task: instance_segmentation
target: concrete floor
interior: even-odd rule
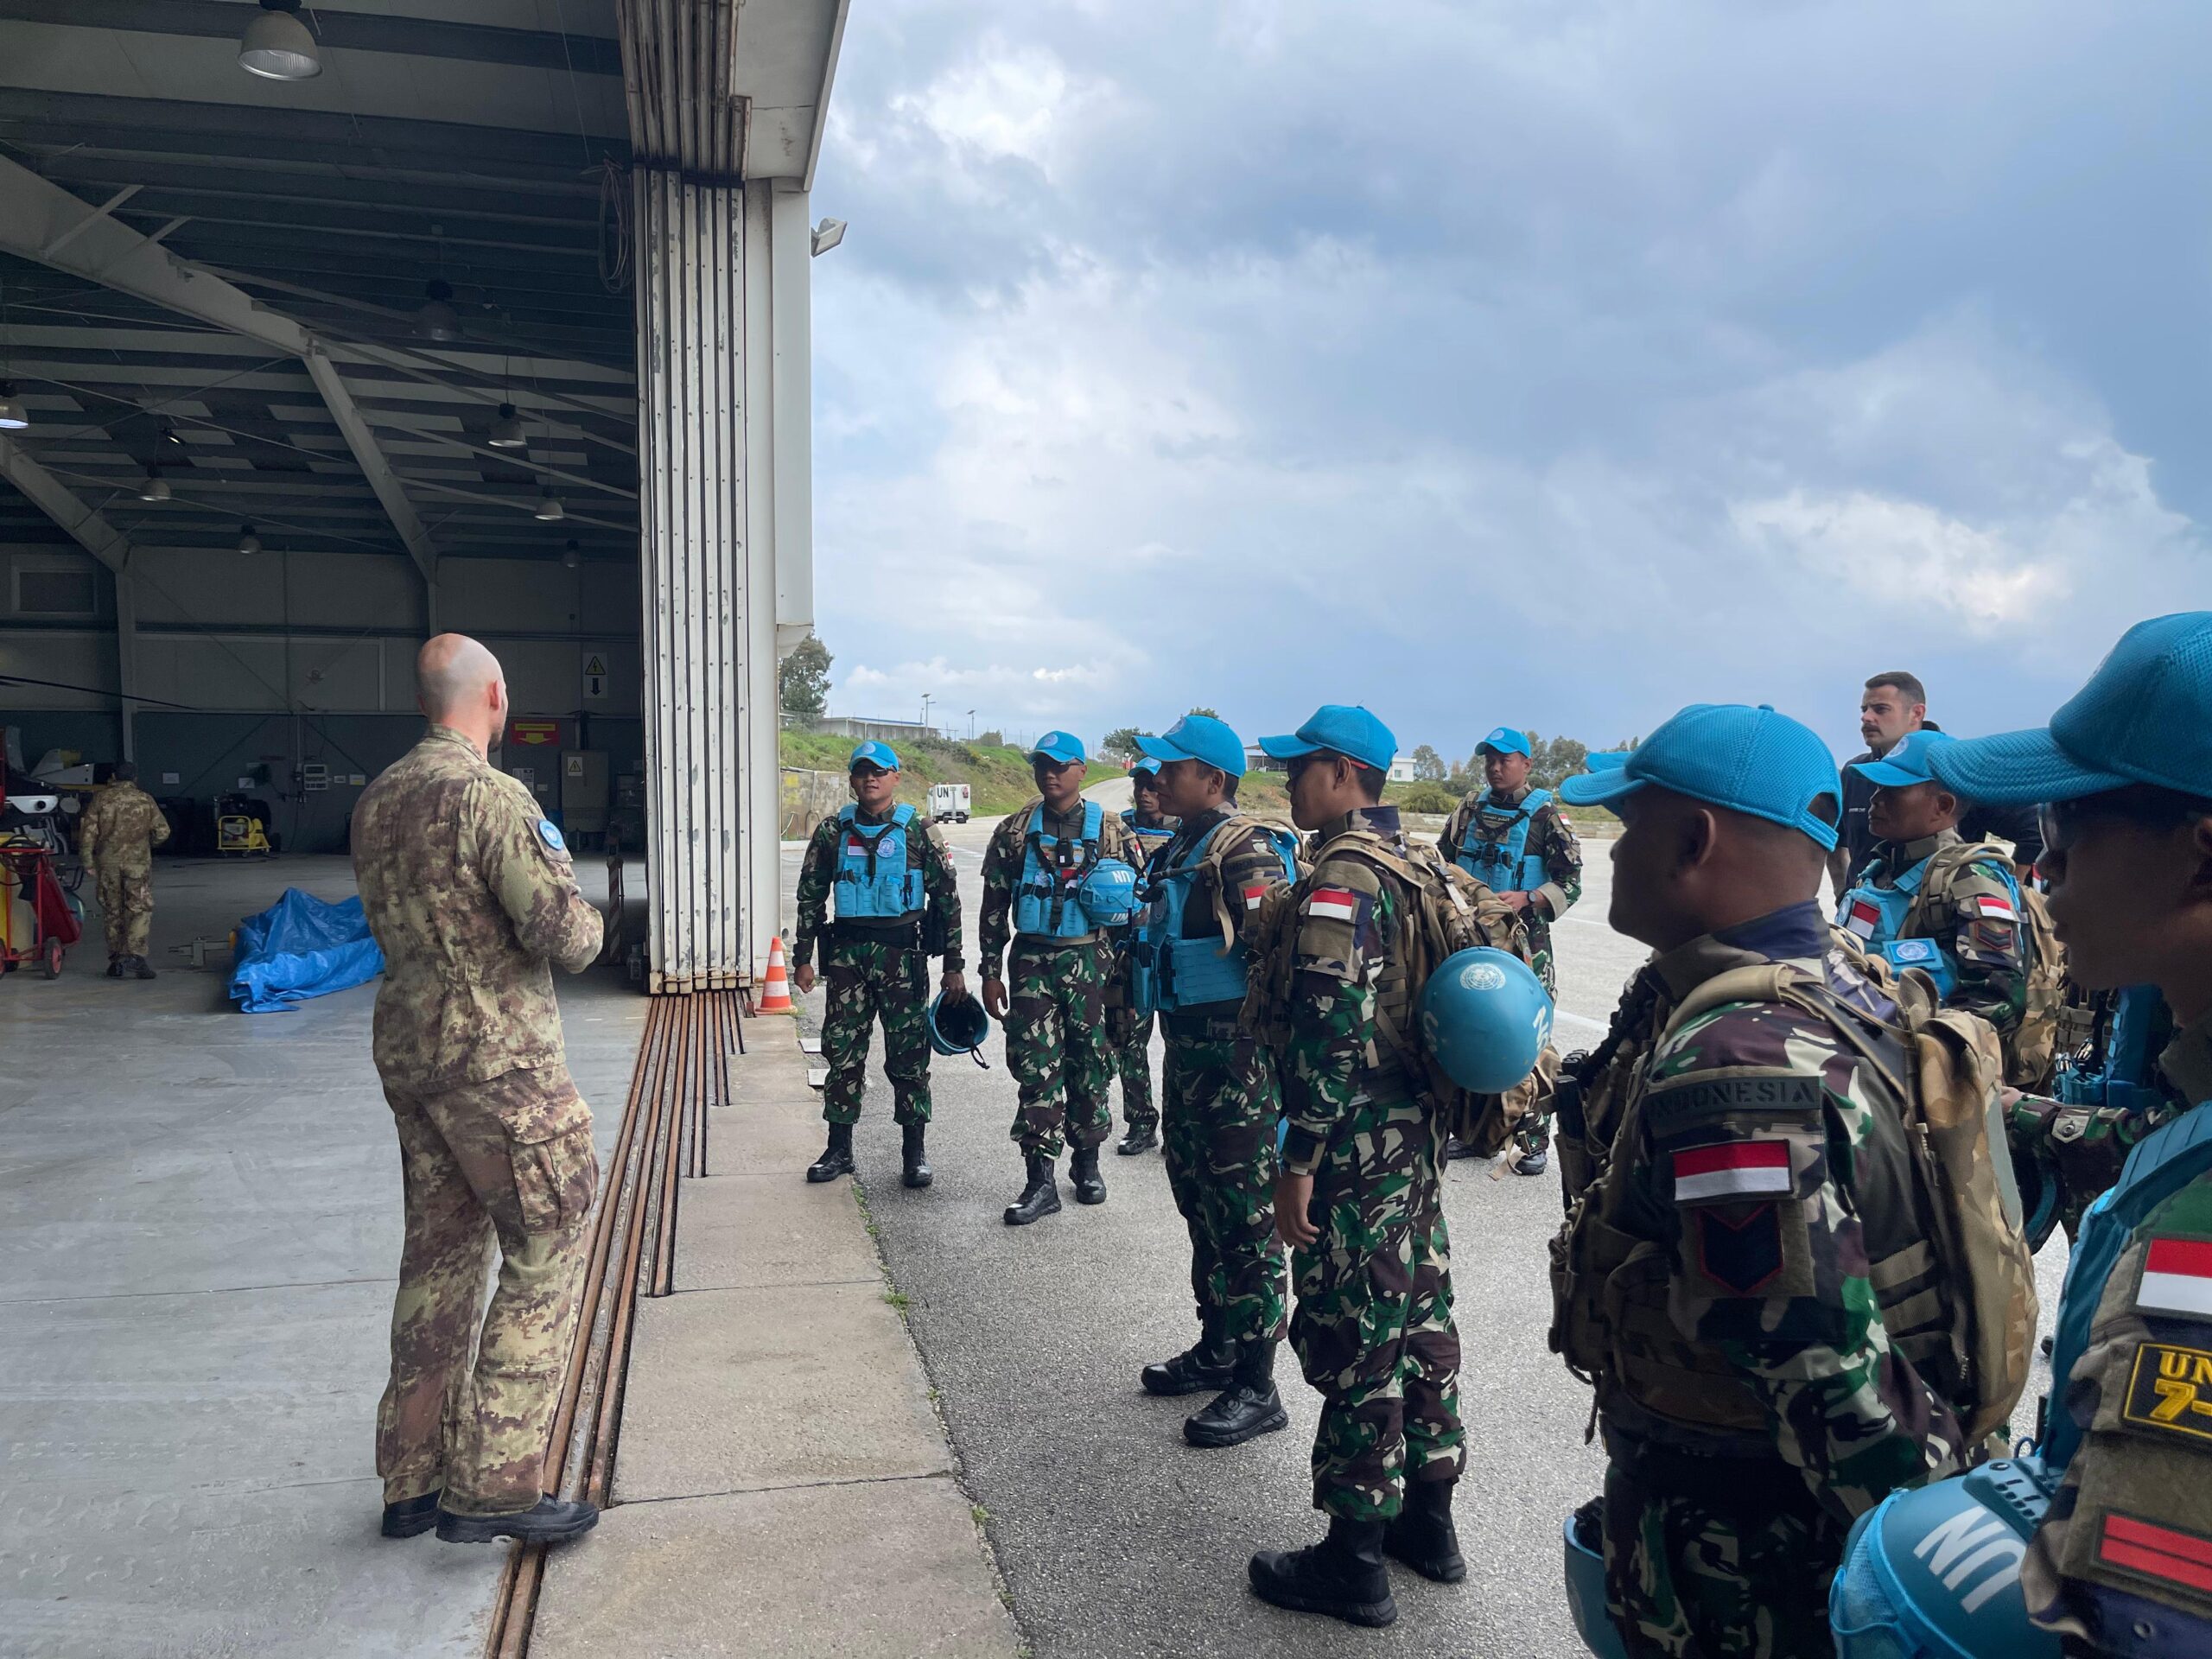
[[[1471,1577],[1454,1588],[1393,1573],[1401,1618],[1390,1630],[1372,1632],[1274,1610],[1248,1593],[1244,1565],[1252,1550],[1310,1542],[1324,1527],[1311,1506],[1307,1465],[1317,1405],[1287,1351],[1280,1371],[1291,1427],[1231,1452],[1192,1450],[1180,1438],[1180,1419],[1205,1399],[1155,1400],[1140,1391],[1138,1369],[1185,1346],[1196,1332],[1187,1287],[1188,1242],[1157,1153],[1103,1160],[1109,1202],[1095,1210],[1075,1205],[1063,1176],[1063,1212],[1022,1230],[1005,1228],[1000,1212],[1020,1188],[1021,1166],[1008,1135],[1016,1096],[995,1036],[989,1071],[944,1058],[934,1064],[933,1188],[904,1190],[887,1087],[874,1067],[855,1150],[883,1253],[946,1413],[967,1490],[990,1514],[988,1530],[1038,1659],[1359,1655],[1569,1659],[1580,1653],[1560,1591],[1562,1520],[1599,1486],[1603,1459],[1583,1442],[1590,1396],[1546,1348],[1550,1307],[1546,1248],[1562,1216],[1558,1178],[1492,1179],[1492,1166],[1459,1161],[1446,1174],[1470,1458],[1458,1514]],[[1609,927],[1610,844],[1591,842],[1584,900],[1557,928],[1561,1046],[1585,1046],[1601,1033],[1624,982],[1647,952]],[[994,822],[946,827],[962,880],[971,958],[982,855]],[[2039,1259],[2047,1330],[2066,1262],[2063,1236]],[[799,847],[785,844],[786,882],[795,884]],[[802,1001],[810,1025],[818,1023],[820,991]]]
[[[462,1655],[477,1651],[504,1550],[380,1540],[372,1440],[400,1236],[399,1184],[392,1133],[369,1055],[373,983],[273,1014],[241,1015],[226,998],[222,970],[191,971],[168,947],[228,930],[292,886],[334,900],[354,890],[345,860],[323,856],[263,862],[157,861],[153,983],[106,981],[97,925],[56,982],[18,972],[0,985],[0,1437],[7,1471],[0,1486],[0,1649],[10,1655]],[[562,982],[571,1067],[598,1113],[602,1147],[614,1132],[646,1004],[607,969]]]

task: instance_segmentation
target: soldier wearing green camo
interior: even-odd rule
[[[885,1072],[894,1090],[894,1120],[902,1127],[902,1184],[911,1188],[928,1187],[934,1178],[925,1152],[926,1126],[931,1120],[928,957],[944,957],[943,992],[955,1001],[964,996],[959,905],[954,867],[936,824],[894,800],[900,761],[889,745],[870,740],[853,750],[849,775],[855,804],[823,818],[808,843],[798,887],[792,973],[802,994],[814,989],[816,941],[825,937],[825,911],[834,904],[822,971],[828,982],[822,1042],[830,1073],[823,1097],[829,1144],[805,1176],[809,1183],[824,1182],[853,1172],[852,1129],[861,1115],[870,1029],[880,1018],[885,1034]]]
[[[1129,960],[1125,953],[1109,982],[1107,1001],[1109,1036],[1122,1088],[1125,1135],[1116,1147],[1117,1155],[1136,1155],[1158,1144],[1160,1117],[1153,1093],[1150,1051],[1154,1016],[1133,1006],[1129,990]],[[1142,757],[1131,768],[1133,807],[1121,815],[1132,836],[1139,870],[1175,835],[1179,821],[1162,813],[1158,783],[1160,763]]]
[[[1086,771],[1084,747],[1073,734],[1052,731],[1040,739],[1030,759],[1040,795],[1001,823],[985,852],[978,950],[986,1010],[1004,1024],[1008,1065],[1018,1083],[1019,1105],[1011,1134],[1025,1157],[1026,1186],[1003,1216],[1007,1225],[1023,1225],[1061,1209],[1053,1168],[1063,1146],[1072,1148],[1070,1174],[1079,1203],[1101,1204],[1107,1196],[1097,1155],[1112,1127],[1109,1098],[1113,1064],[1105,1024],[1105,987],[1113,966],[1110,938],[1089,923],[1078,899],[1084,877],[1102,858],[1131,861],[1134,851],[1126,825],[1082,796]]]

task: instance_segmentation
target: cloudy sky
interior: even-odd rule
[[[1608,744],[1695,700],[1770,701],[1854,750],[1858,682],[1878,668],[1914,669],[1954,731],[2039,723],[2129,620],[2212,601],[2212,331],[2209,331],[2212,7],[2138,4],[1483,0],[869,0],[853,8],[814,204],[854,228],[816,267],[817,630],[836,656],[834,709],[912,719],[926,691],[938,714],[1012,731],[1163,725],[1194,702],[1212,704],[1248,735],[1292,728],[1320,700],[1366,702],[1401,737],[1458,756],[1500,721]]]

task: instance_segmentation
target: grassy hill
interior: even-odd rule
[[[906,740],[897,745],[902,763],[899,798],[919,806],[925,804],[927,789],[935,783],[966,783],[971,789],[971,812],[982,817],[1015,810],[1035,794],[1026,753],[1012,747],[962,743],[936,739]],[[785,766],[842,775],[855,743],[849,737],[785,731],[780,737],[780,763]],[[1088,768],[1089,782],[1096,783],[1123,775],[1118,765],[1094,763]]]

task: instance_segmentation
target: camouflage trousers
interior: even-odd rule
[[[1164,1155],[1171,1191],[1192,1239],[1192,1287],[1202,1325],[1217,1324],[1224,1338],[1240,1344],[1280,1341],[1285,1331],[1286,1296],[1281,1248],[1274,1232],[1272,1187],[1279,1167],[1275,1132],[1281,1105],[1271,1058],[1248,1036],[1185,1037],[1169,1034],[1162,1082]]]
[[[149,946],[153,900],[150,870],[118,869],[101,865],[96,871],[96,889],[102,913],[107,952],[111,957],[144,956]]]
[[[589,1110],[563,1067],[514,1071],[485,1083],[430,1094],[386,1088],[401,1148],[406,1225],[391,1328],[391,1375],[378,1410],[377,1464],[388,1503],[442,1490],[447,1509],[481,1514],[507,1514],[535,1505],[542,1491],[546,1444],[570,1351],[582,1240],[598,1179]],[[481,1298],[496,1244],[499,1271],[486,1308]]]
[[[1155,1016],[1123,1007],[1107,1009],[1108,1031],[1122,1090],[1123,1121],[1128,1129],[1157,1130],[1161,1116],[1154,1100],[1149,1047]]]
[[[1846,1532],[1813,1503],[1796,1470],[1777,1465],[1771,1472],[1785,1500],[1757,1511],[1646,1486],[1615,1463],[1606,1471],[1603,1516],[1609,1610],[1632,1656],[1665,1656],[1667,1659],[1800,1659],[1834,1653],[1827,1593],[1843,1553]]]
[[[1311,1212],[1323,1236],[1293,1256],[1297,1302],[1289,1332],[1307,1382],[1324,1397],[1312,1463],[1315,1507],[1352,1521],[1388,1520],[1400,1513],[1408,1482],[1456,1482],[1463,1465],[1465,1435],[1457,1404],[1460,1344],[1452,1319],[1447,1236],[1440,1205],[1438,1133],[1428,1114],[1414,1102],[1361,1100],[1338,1126],[1316,1172]]]
[[[823,1096],[823,1118],[831,1124],[854,1124],[861,1116],[871,1031],[880,1019],[884,1033],[884,1070],[893,1092],[895,1122],[902,1124],[931,1122],[932,1106],[929,1086],[930,1049],[926,1020],[929,1000],[929,958],[918,949],[878,939],[834,939],[827,944],[823,969],[826,989],[822,1051],[830,1072]]]
[[[1105,1141],[1112,1127],[1109,1094],[1114,1063],[1103,1009],[1108,956],[1094,944],[1043,948],[1017,937],[1007,958],[1008,1014],[1004,1025],[1007,1064],[1018,1084],[1019,1104],[1011,1135],[1026,1154],[1057,1158],[1065,1146],[1093,1147]]]
[[[1553,1092],[1548,1086],[1538,1092],[1516,1125],[1512,1138],[1512,1154],[1531,1154],[1547,1151],[1550,1144],[1554,1103]],[[1533,910],[1523,912],[1523,920],[1531,949],[1532,965],[1547,992],[1556,1000],[1556,972],[1548,924],[1535,916]]]

